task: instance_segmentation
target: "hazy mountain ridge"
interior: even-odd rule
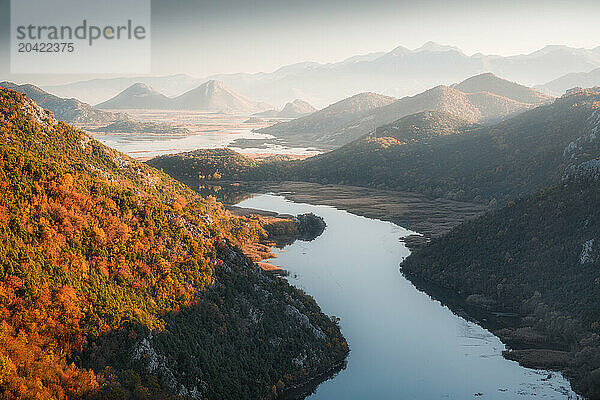
[[[167,97],[156,91],[149,86],[139,82],[134,84],[116,96],[97,106],[101,108],[118,109],[153,109],[176,110],[197,110],[217,112],[248,113],[271,109],[270,105],[252,100],[236,92],[222,82],[211,80],[174,98]]]
[[[107,109],[168,109],[171,104],[171,99],[155,90],[151,87],[143,83],[138,82],[123,91],[116,96],[102,103],[96,105],[96,108]]]
[[[46,85],[42,86],[43,89],[60,96],[65,97],[73,97],[92,104],[98,104],[104,102],[117,95],[127,88],[137,83],[142,83],[152,87],[159,92],[164,94],[168,97],[177,96],[199,85],[205,81],[183,74],[175,74],[177,75],[158,76],[156,77],[148,76],[105,78],[95,79],[57,85]]]
[[[321,183],[339,183],[418,192],[430,196],[495,204],[504,202],[558,182],[569,171],[575,159],[578,164],[594,159],[594,151],[598,146],[597,133],[600,128],[595,118],[600,107],[600,89],[579,91],[495,124],[467,130],[457,129],[456,133],[404,145],[396,142],[388,143],[383,146],[379,143],[365,144],[365,139],[361,139],[333,151],[297,162],[262,165],[249,172],[250,179],[305,180]]]
[[[211,80],[204,83],[198,87],[172,99],[172,107],[177,109],[196,110],[204,110],[234,112],[254,113],[270,109],[272,109],[272,106],[263,102],[258,102],[238,93],[221,81]]]
[[[106,123],[131,118],[123,113],[114,113],[95,109],[95,108],[74,98],[69,99],[61,98],[46,92],[36,86],[29,84],[19,85],[9,82],[1,82],[0,87],[17,91],[26,95],[35,101],[42,107],[52,111],[57,119],[69,123],[83,124],[96,123]]]
[[[331,118],[331,112],[334,106],[357,103],[360,98],[354,96],[306,117],[260,129],[259,132],[270,134],[293,143],[312,143],[325,149],[339,147],[369,132],[380,126],[389,124],[405,116],[425,111],[444,111],[471,122],[490,123],[522,112],[551,98],[534,90],[504,80],[489,74],[473,77],[455,86],[463,85],[468,89],[478,89],[479,91],[471,93],[465,93],[453,87],[440,85],[417,95],[400,99],[378,107],[366,107],[358,113],[350,107],[336,110],[336,114],[343,113],[343,117]],[[522,103],[495,93],[497,91],[518,98],[527,98],[537,103],[534,104]]]
[[[440,84],[447,85],[484,72],[490,72],[508,79],[530,85],[541,84],[571,72],[585,72],[600,67],[600,48],[588,49],[580,49],[563,46],[547,46],[535,52],[507,57],[479,54],[468,56],[458,49],[433,43],[428,43],[418,49],[412,50],[400,46],[385,54],[350,63],[344,61],[332,64],[300,63],[280,69],[272,73],[246,74],[220,74],[209,78],[222,80],[244,94],[279,105],[291,96],[301,97],[318,106],[334,102],[341,97],[348,97],[356,93],[370,91],[397,97],[401,97],[414,94]]]
[[[460,83],[450,86],[464,93],[488,92],[511,99],[518,102],[530,104],[539,104],[551,101],[553,97],[540,92],[534,89],[498,77],[491,73],[485,73],[467,79]]]
[[[212,75],[203,79],[198,79],[183,75],[152,77],[118,78],[86,81],[63,85],[45,86],[48,90],[59,95],[75,97],[95,104],[108,99],[136,82],[142,82],[169,96],[176,96],[197,86],[207,80],[221,80],[245,96],[276,105],[283,105],[292,98],[302,98],[320,108],[360,92],[374,92],[397,97],[412,95],[437,85],[449,85],[480,73],[490,72],[508,79],[530,85],[540,85],[572,72],[587,72],[600,66],[600,46],[593,49],[581,49],[564,46],[547,46],[533,53],[510,56],[485,55],[480,53],[468,56],[459,49],[434,43],[428,43],[413,51],[400,46],[386,53],[375,53],[350,57],[337,63],[321,64],[314,62],[303,62],[281,67],[273,72],[222,74]]]
[[[576,87],[585,88],[600,86],[600,67],[588,72],[570,73],[545,84],[536,86],[536,88],[551,94],[559,96],[563,94],[568,90]]]
[[[296,99],[291,102],[286,103],[281,111],[275,110],[269,110],[262,112],[254,114],[254,116],[261,117],[289,118],[298,118],[312,113],[318,111],[312,105],[307,102],[300,99]]]

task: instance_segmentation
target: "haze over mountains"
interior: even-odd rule
[[[270,105],[250,99],[236,92],[222,82],[211,80],[174,98],[170,98],[160,93],[144,83],[136,83],[114,97],[98,105],[97,108],[114,109],[127,109],[198,110],[219,112],[252,113],[272,109]]]
[[[348,125],[357,128],[356,121],[369,120],[369,114],[382,107],[396,101],[393,97],[385,96],[374,93],[361,93],[338,102],[312,114],[290,121],[278,123],[274,126],[258,130],[262,133],[267,133],[286,140],[291,143],[302,144],[310,143],[316,146],[323,142],[328,143],[330,137],[346,132],[339,131]]]
[[[74,98],[67,99],[58,97],[44,91],[38,87],[30,84],[18,85],[11,82],[1,82],[0,87],[17,91],[26,95],[33,100],[40,106],[53,112],[55,118],[63,122],[80,124],[95,123],[108,123],[120,120],[129,119],[130,117],[123,113],[116,113],[98,110],[86,103],[80,101]]]
[[[255,101],[245,96],[238,93],[221,81],[211,80],[173,99],[173,107],[177,109],[219,111],[251,113],[272,109],[273,107],[267,103]]]
[[[275,110],[269,110],[262,112],[254,114],[254,116],[259,117],[266,117],[289,118],[296,118],[310,114],[318,110],[310,104],[300,99],[296,99],[291,102],[286,103],[286,104],[281,111]]]
[[[514,82],[499,78],[491,73],[484,73],[469,78],[458,84],[452,85],[451,87],[465,93],[489,92],[499,96],[505,97],[522,103],[533,104],[543,103],[552,100],[552,96],[540,92],[532,88],[527,87]]]
[[[500,78],[490,73],[486,73],[468,79],[452,87],[446,86],[438,86],[417,95],[396,100],[392,98],[370,93],[364,93],[339,102],[311,115],[294,120],[277,124],[260,130],[261,133],[271,134],[290,143],[311,143],[322,148],[333,148],[348,143],[364,134],[405,116],[425,111],[444,111],[470,122],[489,123],[521,112],[550,100],[550,97],[532,89]]]
[[[51,85],[43,86],[43,89],[62,97],[74,97],[91,104],[98,104],[104,102],[120,93],[127,88],[137,83],[142,83],[169,97],[177,96],[203,83],[205,81],[183,74],[177,74],[173,75],[153,77],[146,76],[128,77],[106,78],[81,81],[59,85]]]
[[[598,86],[600,86],[600,67],[588,72],[570,73],[547,83],[543,85],[535,86],[540,90],[553,95],[560,95],[564,93],[568,90],[575,87],[588,88]]]
[[[573,168],[595,159],[600,151],[597,137],[600,127],[600,89],[591,89],[570,93],[549,104],[540,106],[490,126],[475,127],[466,120],[448,112],[423,113],[405,117],[389,126],[380,128],[376,133],[377,138],[365,137],[340,148],[293,164],[282,164],[279,170],[276,165],[265,165],[257,172],[262,179],[306,180],[322,183],[338,183],[417,192],[435,197],[444,197],[456,200],[501,203],[553,184],[572,173]]]
[[[143,83],[136,83],[131,86],[116,96],[95,106],[98,108],[103,109],[164,109],[169,107],[171,99],[155,90],[149,86]]]
[[[301,98],[320,108],[360,92],[375,92],[396,97],[409,96],[440,84],[448,85],[484,72],[491,72],[510,80],[529,85],[541,85],[569,73],[587,72],[600,67],[600,46],[592,49],[573,48],[566,46],[550,45],[532,53],[505,57],[478,53],[471,56],[464,54],[459,48],[429,42],[414,51],[400,46],[387,53],[375,53],[354,56],[340,62],[328,64],[305,62],[284,66],[273,72],[222,74],[196,79],[186,75],[99,79],[63,85],[48,86],[43,88],[61,96],[75,97],[93,104],[105,101],[135,83],[140,82],[153,87],[158,91],[168,96],[176,96],[196,87],[206,80],[220,80],[245,96],[272,104],[282,105],[294,98]]]

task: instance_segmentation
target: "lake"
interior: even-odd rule
[[[528,369],[503,358],[501,352],[506,348],[498,338],[475,323],[467,321],[414,287],[399,271],[399,264],[410,252],[399,240],[413,232],[391,223],[354,215],[332,207],[294,203],[280,196],[266,194],[243,200],[238,206],[291,214],[312,212],[324,218],[327,226],[323,234],[312,242],[297,241],[281,250],[274,250],[278,257],[270,262],[290,271],[289,282],[314,297],[325,313],[339,317],[341,329],[351,347],[347,367],[333,378],[320,384],[309,399],[398,399],[577,399],[567,380],[559,373]]]
[[[292,147],[276,143],[268,143],[259,147],[245,146],[236,146],[234,142],[238,140],[249,140],[260,141],[274,138],[270,135],[255,132],[256,129],[269,125],[269,123],[250,124],[245,122],[249,116],[198,111],[140,110],[113,110],[126,112],[138,120],[148,122],[169,123],[186,128],[192,133],[188,135],[179,135],[136,133],[92,133],[92,137],[104,144],[135,158],[148,158],[168,154],[204,149],[229,147],[236,151],[250,155],[277,154],[297,156],[306,156],[318,154],[316,150],[308,148]]]

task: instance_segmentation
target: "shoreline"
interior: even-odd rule
[[[335,185],[306,184],[301,182],[280,182],[273,184],[267,183],[260,186],[261,191],[283,196],[292,201],[311,204],[332,206],[364,217],[389,221],[406,228],[402,221],[412,220],[411,228],[422,226],[428,228],[423,235],[410,235],[402,240],[411,252],[427,243],[429,238],[443,234],[466,219],[476,217],[484,206],[475,205],[477,211],[465,212],[462,208],[444,220],[445,207],[430,210],[436,205],[449,206],[456,204],[462,207],[468,207],[471,203],[466,203],[426,199],[411,193],[401,193],[381,191],[375,191],[374,196],[365,195],[348,202],[348,196],[373,190],[368,189]],[[466,298],[461,294],[439,286],[416,275],[406,273],[400,266],[400,273],[404,276],[419,290],[446,306],[455,314],[484,328],[500,339],[507,349],[501,352],[504,359],[518,362],[521,366],[537,370],[562,373],[569,382],[572,389],[576,389],[573,373],[568,367],[568,358],[570,354],[566,343],[547,341],[535,342],[536,334],[524,328],[523,320],[526,316],[508,309],[488,307]],[[378,199],[389,200],[389,197],[399,198],[403,201],[376,211],[373,207]],[[416,201],[423,202],[417,213],[405,215],[405,207],[412,205]],[[264,215],[277,214],[270,211],[243,209],[255,211]],[[400,211],[382,218],[390,209]],[[426,218],[425,222],[414,221],[418,218]],[[305,187],[310,190],[301,192]]]
[[[485,306],[471,301],[461,293],[457,293],[425,279],[417,274],[404,271],[401,264],[399,269],[401,274],[413,284],[417,290],[421,291],[450,309],[453,313],[480,326],[499,338],[506,348],[501,354],[504,359],[514,361],[523,367],[541,371],[559,372],[568,380],[572,390],[584,399],[576,383],[576,372],[570,369],[569,358],[573,358],[568,343],[549,340],[544,340],[544,333],[529,329],[528,325],[524,321],[528,315],[509,309],[498,307],[494,308]]]
[[[447,232],[462,222],[476,217],[484,213],[489,208],[481,204],[463,202],[445,199],[431,199],[416,193],[383,190],[354,186],[312,183],[291,181],[278,182],[221,182],[220,185],[232,184],[240,190],[245,190],[248,194],[265,193],[272,193],[276,195],[281,195],[295,202],[331,206],[359,216],[391,222],[404,228],[414,231],[427,238],[438,236]]]

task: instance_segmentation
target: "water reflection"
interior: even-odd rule
[[[394,224],[353,215],[330,207],[293,203],[280,196],[260,195],[241,202],[239,206],[295,215],[310,212],[322,216],[327,224],[325,231],[312,242],[299,241],[278,251],[277,263],[290,272],[289,281],[313,296],[327,314],[340,317],[342,330],[351,347],[347,368],[334,378],[319,385],[310,399],[461,399],[475,398],[496,399],[563,399],[576,398],[568,383],[560,374],[537,371],[521,367],[517,363],[504,359],[501,354],[504,346],[498,338],[474,323],[452,313],[449,309],[418,290],[398,272],[399,262],[410,253],[399,239],[412,233]]]

